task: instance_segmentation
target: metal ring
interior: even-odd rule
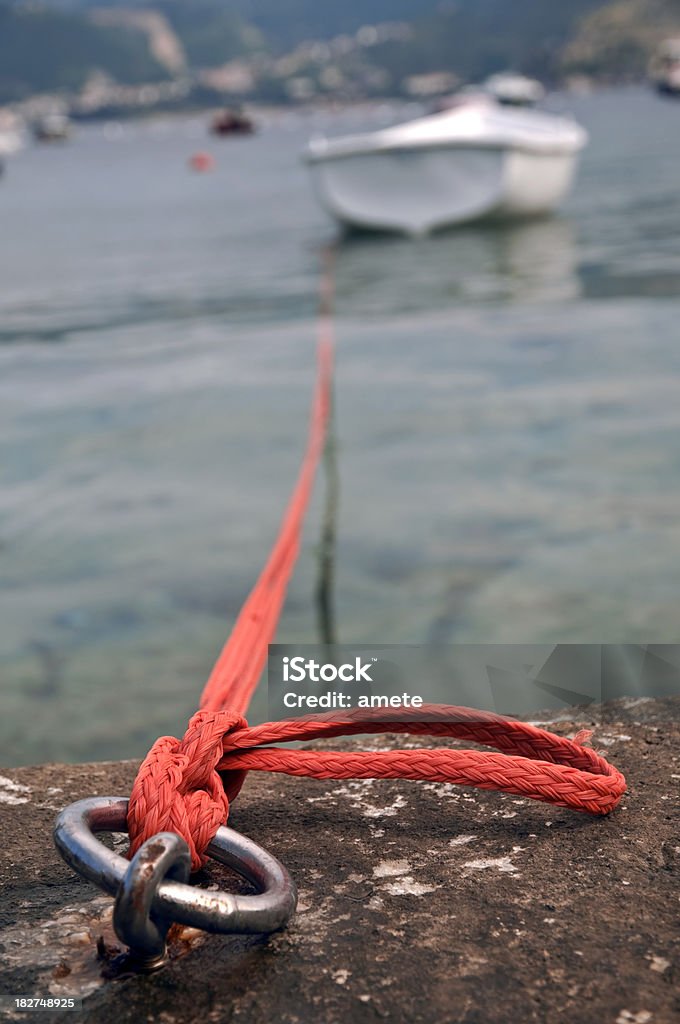
[[[220,827],[206,851],[210,857],[224,864],[249,881],[259,890],[255,896],[209,891],[166,878],[155,887],[148,909],[155,921],[176,922],[215,933],[271,933],[282,928],[294,912],[297,900],[295,885],[284,866],[274,857],[251,840],[227,827]],[[121,797],[95,797],[76,802],[60,813],[55,824],[54,839],[61,856],[76,871],[112,895],[118,897],[132,864],[98,841],[94,832],[127,832],[128,800]]]
[[[152,911],[153,899],[164,878],[187,883],[191,869],[191,858],[188,846],[184,839],[173,833],[159,833],[145,842],[131,860],[115,899],[113,918],[114,929],[119,938],[129,947],[131,956],[146,970],[152,970],[164,963],[166,951],[166,936],[172,924],[171,920],[156,918]]]

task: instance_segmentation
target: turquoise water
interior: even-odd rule
[[[319,251],[334,233],[315,203],[297,154],[312,132],[340,133],[389,122],[403,112],[386,109],[272,116],[252,140],[208,141],[200,118],[81,129],[70,146],[27,149],[12,161],[0,186],[0,760],[5,763],[139,756],[159,733],[180,731],[273,538],[302,450],[312,380]],[[555,108],[571,109],[592,133],[573,195],[559,217],[518,227],[468,228],[425,240],[374,239],[342,243],[337,254],[337,370],[334,432],[340,488],[334,593],[336,635],[341,642],[676,642],[680,599],[680,185],[680,106],[640,90],[552,100]],[[309,516],[304,546],[278,635],[281,641],[315,641],[320,637],[315,596],[324,489],[321,479]],[[213,175],[190,174],[186,157],[207,146],[219,161]],[[267,710],[259,694],[254,717]]]

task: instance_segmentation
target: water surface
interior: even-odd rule
[[[180,730],[273,538],[301,454],[312,382],[319,252],[335,232],[315,203],[298,154],[309,134],[378,126],[402,115],[387,108],[269,117],[254,139],[208,141],[200,118],[81,128],[70,146],[29,148],[12,161],[0,188],[0,729],[3,763],[141,755],[157,734]],[[554,109],[570,109],[592,133],[573,195],[558,217],[525,225],[466,228],[424,240],[367,239],[340,244],[337,257],[337,370],[334,429],[340,487],[334,597],[336,635],[342,642],[675,642],[680,594],[680,335],[680,106],[640,90],[552,100]],[[316,641],[319,636],[315,593],[324,488],[320,481],[279,634],[280,641]],[[192,175],[186,158],[205,146],[218,158],[214,174]]]

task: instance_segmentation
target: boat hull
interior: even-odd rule
[[[577,156],[576,152],[545,152],[519,148],[455,144],[414,149],[407,148],[358,153],[319,159],[310,164],[319,201],[341,225],[354,229],[423,234],[481,218],[497,217],[506,218],[538,216],[552,211],[567,194],[573,178]]]

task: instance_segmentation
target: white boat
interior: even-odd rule
[[[484,89],[500,103],[506,105],[524,107],[532,107],[539,103],[545,96],[545,89],[539,81],[513,72],[503,72],[491,76],[484,84]]]
[[[23,126],[21,120],[15,115],[6,111],[0,111],[0,158],[6,157],[12,155],[20,150],[24,144]]]
[[[34,123],[33,128],[34,139],[39,142],[63,142],[69,139],[71,134],[71,123],[68,117],[64,114],[58,112],[54,112],[41,117]]]
[[[649,72],[652,81],[659,92],[675,96],[680,96],[680,38],[665,39],[658,48],[650,63]]]
[[[491,217],[532,217],[552,211],[565,196],[572,182],[578,154],[588,139],[584,130],[573,121],[530,110],[517,110],[499,106],[487,97],[466,101],[456,108],[379,131],[333,139],[312,139],[306,153],[320,202],[337,221],[349,228],[422,234],[475,219]]]

